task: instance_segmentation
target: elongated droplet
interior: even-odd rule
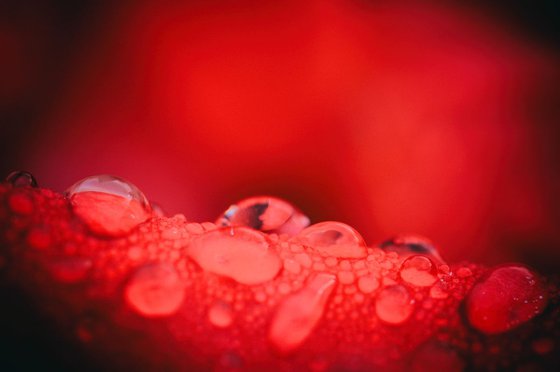
[[[375,304],[376,315],[383,321],[387,323],[396,325],[405,322],[410,316],[413,310],[414,304],[408,291],[406,288],[400,285],[394,285],[384,288],[378,295]]]
[[[282,265],[280,258],[276,252],[270,248],[263,234],[257,231],[243,227],[227,227],[207,232],[193,240],[188,248],[188,253],[192,259],[198,263],[204,270],[233,279],[242,284],[258,284],[273,279],[278,273]]]
[[[231,206],[220,216],[216,222],[217,226],[243,226],[250,227],[257,230],[282,234],[294,235],[309,225],[309,219],[287,201],[275,197],[265,196],[258,196],[245,199]]]
[[[31,187],[35,188],[38,187],[37,181],[31,173],[24,171],[14,171],[6,177],[5,181],[11,184],[15,187]]]
[[[380,248],[386,251],[397,253],[404,258],[414,255],[421,255],[428,256],[440,263],[444,263],[438,251],[430,240],[418,235],[400,235],[390,239],[380,244]]]
[[[172,315],[179,309],[184,299],[184,285],[176,271],[172,266],[164,264],[150,264],[139,269],[135,272],[127,284],[124,295],[127,303],[134,311],[143,316],[148,317],[159,317]]]
[[[147,220],[152,214],[150,205],[143,193],[134,185],[122,179],[108,175],[100,175],[86,178],[71,186],[66,192],[74,211],[92,231],[100,235],[115,236],[126,234],[139,224]]]
[[[400,269],[400,275],[401,279],[409,284],[421,287],[431,286],[437,280],[437,269],[430,259],[428,257],[418,255],[407,258],[403,263]]]
[[[324,256],[330,256],[340,258],[362,258],[367,256],[367,250],[365,242],[359,233],[351,227],[343,223],[338,222],[329,221],[315,224],[305,229],[294,238],[299,242],[310,247]]]
[[[306,340],[320,320],[323,314],[328,299],[336,284],[336,278],[333,274],[320,273],[315,276],[307,283],[303,289],[298,292],[291,295],[280,304],[273,318],[269,334],[269,339],[274,347],[280,352],[285,354],[295,350]]]
[[[469,321],[473,327],[487,334],[495,334],[507,331],[528,321],[543,311],[547,302],[547,293],[534,273],[526,267],[519,265],[509,265],[496,268],[492,270],[473,286],[466,299],[466,310]]]

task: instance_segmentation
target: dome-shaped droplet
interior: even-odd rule
[[[409,284],[420,287],[425,287],[433,285],[437,279],[437,269],[430,259],[425,256],[418,255],[416,256],[412,256],[406,259],[402,264],[400,270],[400,276],[402,280]]]
[[[192,259],[200,265],[204,270],[236,280],[240,283],[249,285],[262,283],[272,279],[277,275],[283,264],[275,250],[271,249],[263,234],[257,231],[243,227],[226,227],[209,231],[192,240],[188,248],[188,253]]]
[[[180,307],[184,298],[184,285],[175,269],[172,266],[164,264],[152,264],[139,268],[133,275],[126,286],[124,296],[129,307],[139,314],[146,317],[155,317],[168,316],[174,314]]]
[[[379,247],[384,250],[390,252],[395,252],[404,258],[414,255],[420,255],[429,256],[439,262],[443,262],[439,253],[432,242],[428,239],[418,235],[399,235],[380,244]]]
[[[13,171],[6,177],[5,181],[11,184],[15,187],[31,187],[35,188],[38,187],[36,180],[32,174],[28,172],[24,171]]]
[[[219,226],[243,226],[250,227],[257,230],[282,234],[295,235],[309,225],[309,219],[287,201],[275,197],[265,196],[258,196],[245,199],[231,206],[217,219],[216,224]]]
[[[86,178],[71,186],[66,192],[75,212],[93,232],[103,235],[115,236],[128,233],[139,224],[147,220],[152,214],[150,205],[143,193],[134,185],[122,179],[108,175],[100,175]]]
[[[218,301],[211,306],[208,312],[208,318],[210,322],[215,326],[219,328],[225,328],[231,325],[233,321],[233,316],[232,309],[230,305],[222,301]]]
[[[507,331],[519,325],[528,321],[538,314],[542,312],[547,302],[547,294],[536,275],[526,267],[519,265],[509,265],[493,269],[477,282],[472,288],[466,299],[466,313],[471,325],[480,331],[489,334],[495,334]]]
[[[273,318],[269,332],[269,339],[276,350],[282,353],[288,353],[294,350],[304,342],[318,323],[322,316],[328,299],[336,283],[336,277],[331,274],[321,273],[316,275],[299,291],[287,297],[279,306]]]
[[[362,258],[367,256],[367,247],[361,235],[353,228],[343,223],[339,222],[328,221],[315,224],[305,229],[294,238],[299,242],[310,247],[324,256],[330,256],[340,258]]]
[[[375,306],[375,310],[378,317],[383,321],[390,324],[400,324],[406,321],[410,316],[413,310],[414,303],[407,289],[400,285],[394,285],[384,288],[377,296]]]

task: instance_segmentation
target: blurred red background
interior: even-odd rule
[[[85,176],[108,172],[131,180],[170,214],[180,212],[193,220],[212,220],[237,199],[256,194],[274,194],[294,202],[315,221],[340,220],[357,228],[371,244],[400,232],[415,232],[431,238],[450,262],[465,259],[491,263],[516,260],[528,263],[545,272],[560,269],[559,143],[560,95],[558,15],[543,2],[538,9],[528,1],[519,7],[507,3],[463,5],[447,2],[392,2],[332,1],[233,2],[227,1],[84,3],[3,2],[0,18],[0,171],[31,170],[42,186],[61,191]]]

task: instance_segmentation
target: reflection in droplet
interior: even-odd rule
[[[359,233],[351,227],[343,223],[339,222],[329,221],[315,224],[305,229],[294,238],[299,242],[310,247],[324,256],[330,256],[340,258],[362,258],[367,256],[367,250],[365,242]]]
[[[267,196],[260,196],[245,199],[231,206],[217,219],[216,224],[219,226],[241,226],[250,227],[257,230],[282,234],[295,235],[309,225],[309,219],[287,201],[275,197]]]
[[[380,244],[379,247],[384,250],[390,252],[395,252],[404,258],[414,255],[421,255],[428,256],[434,259],[438,262],[443,262],[439,253],[435,246],[429,239],[416,235],[399,235]]]
[[[233,321],[232,309],[230,305],[222,301],[218,301],[211,306],[208,312],[208,318],[210,322],[215,326],[219,328],[225,328],[231,325]]]
[[[400,277],[409,284],[421,287],[431,286],[437,280],[437,270],[430,259],[426,256],[413,256],[406,259],[401,266],[400,271]]]
[[[139,224],[147,220],[152,214],[150,205],[143,193],[134,185],[122,179],[108,175],[100,175],[86,178],[71,186],[66,192],[74,211],[93,232],[103,235],[115,236],[128,233]]]

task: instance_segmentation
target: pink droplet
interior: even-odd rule
[[[492,270],[473,286],[466,300],[466,310],[469,321],[473,327],[487,334],[495,334],[504,332],[516,327],[528,321],[543,311],[547,302],[547,293],[534,273],[526,267],[519,265],[510,265],[496,268]]]
[[[216,230],[210,231],[194,239],[188,248],[188,253],[192,259],[198,263],[204,270],[233,279],[240,283],[249,285],[262,283],[272,279],[276,276],[282,266],[282,262],[276,252],[270,247],[262,233],[245,227],[227,227]]]
[[[250,227],[257,230],[282,234],[294,235],[309,225],[309,219],[287,201],[275,197],[267,196],[259,196],[245,199],[231,206],[217,219],[216,224],[219,226],[241,226]]]
[[[219,328],[225,328],[230,326],[233,322],[233,318],[232,309],[230,305],[222,301],[218,301],[211,306],[208,313],[208,318],[210,322],[215,326]]]
[[[414,307],[414,303],[407,289],[400,285],[393,285],[383,289],[377,296],[375,304],[376,315],[383,321],[387,323],[396,325],[405,322],[411,315]]]
[[[164,264],[150,264],[139,269],[135,272],[127,284],[124,293],[125,299],[130,308],[139,314],[146,317],[155,317],[168,316],[174,314],[180,307],[184,299],[184,285],[176,271],[172,266]]]
[[[298,348],[308,337],[318,323],[322,316],[328,299],[336,284],[336,277],[331,274],[321,273],[316,275],[299,291],[287,297],[279,306],[273,318],[269,333],[269,339],[275,349],[284,354],[291,352]]]
[[[100,175],[86,178],[78,182],[68,189],[66,193],[71,202],[74,211],[92,231],[100,235],[115,236],[126,234],[138,225],[152,216],[151,207],[143,193],[134,185],[117,177],[106,175]]]
[[[359,278],[358,283],[358,289],[362,292],[366,294],[368,294],[374,292],[379,286],[379,281],[376,277],[369,275],[365,276],[363,276]]]
[[[418,256],[420,255],[407,258],[403,263],[400,269],[400,278],[409,284],[421,287],[431,286],[437,280],[437,269],[430,259],[424,256]]]
[[[340,258],[363,258],[367,256],[367,247],[361,235],[353,228],[343,223],[339,222],[329,221],[315,224],[305,229],[294,238],[299,242],[310,247],[324,256],[330,256]]]

